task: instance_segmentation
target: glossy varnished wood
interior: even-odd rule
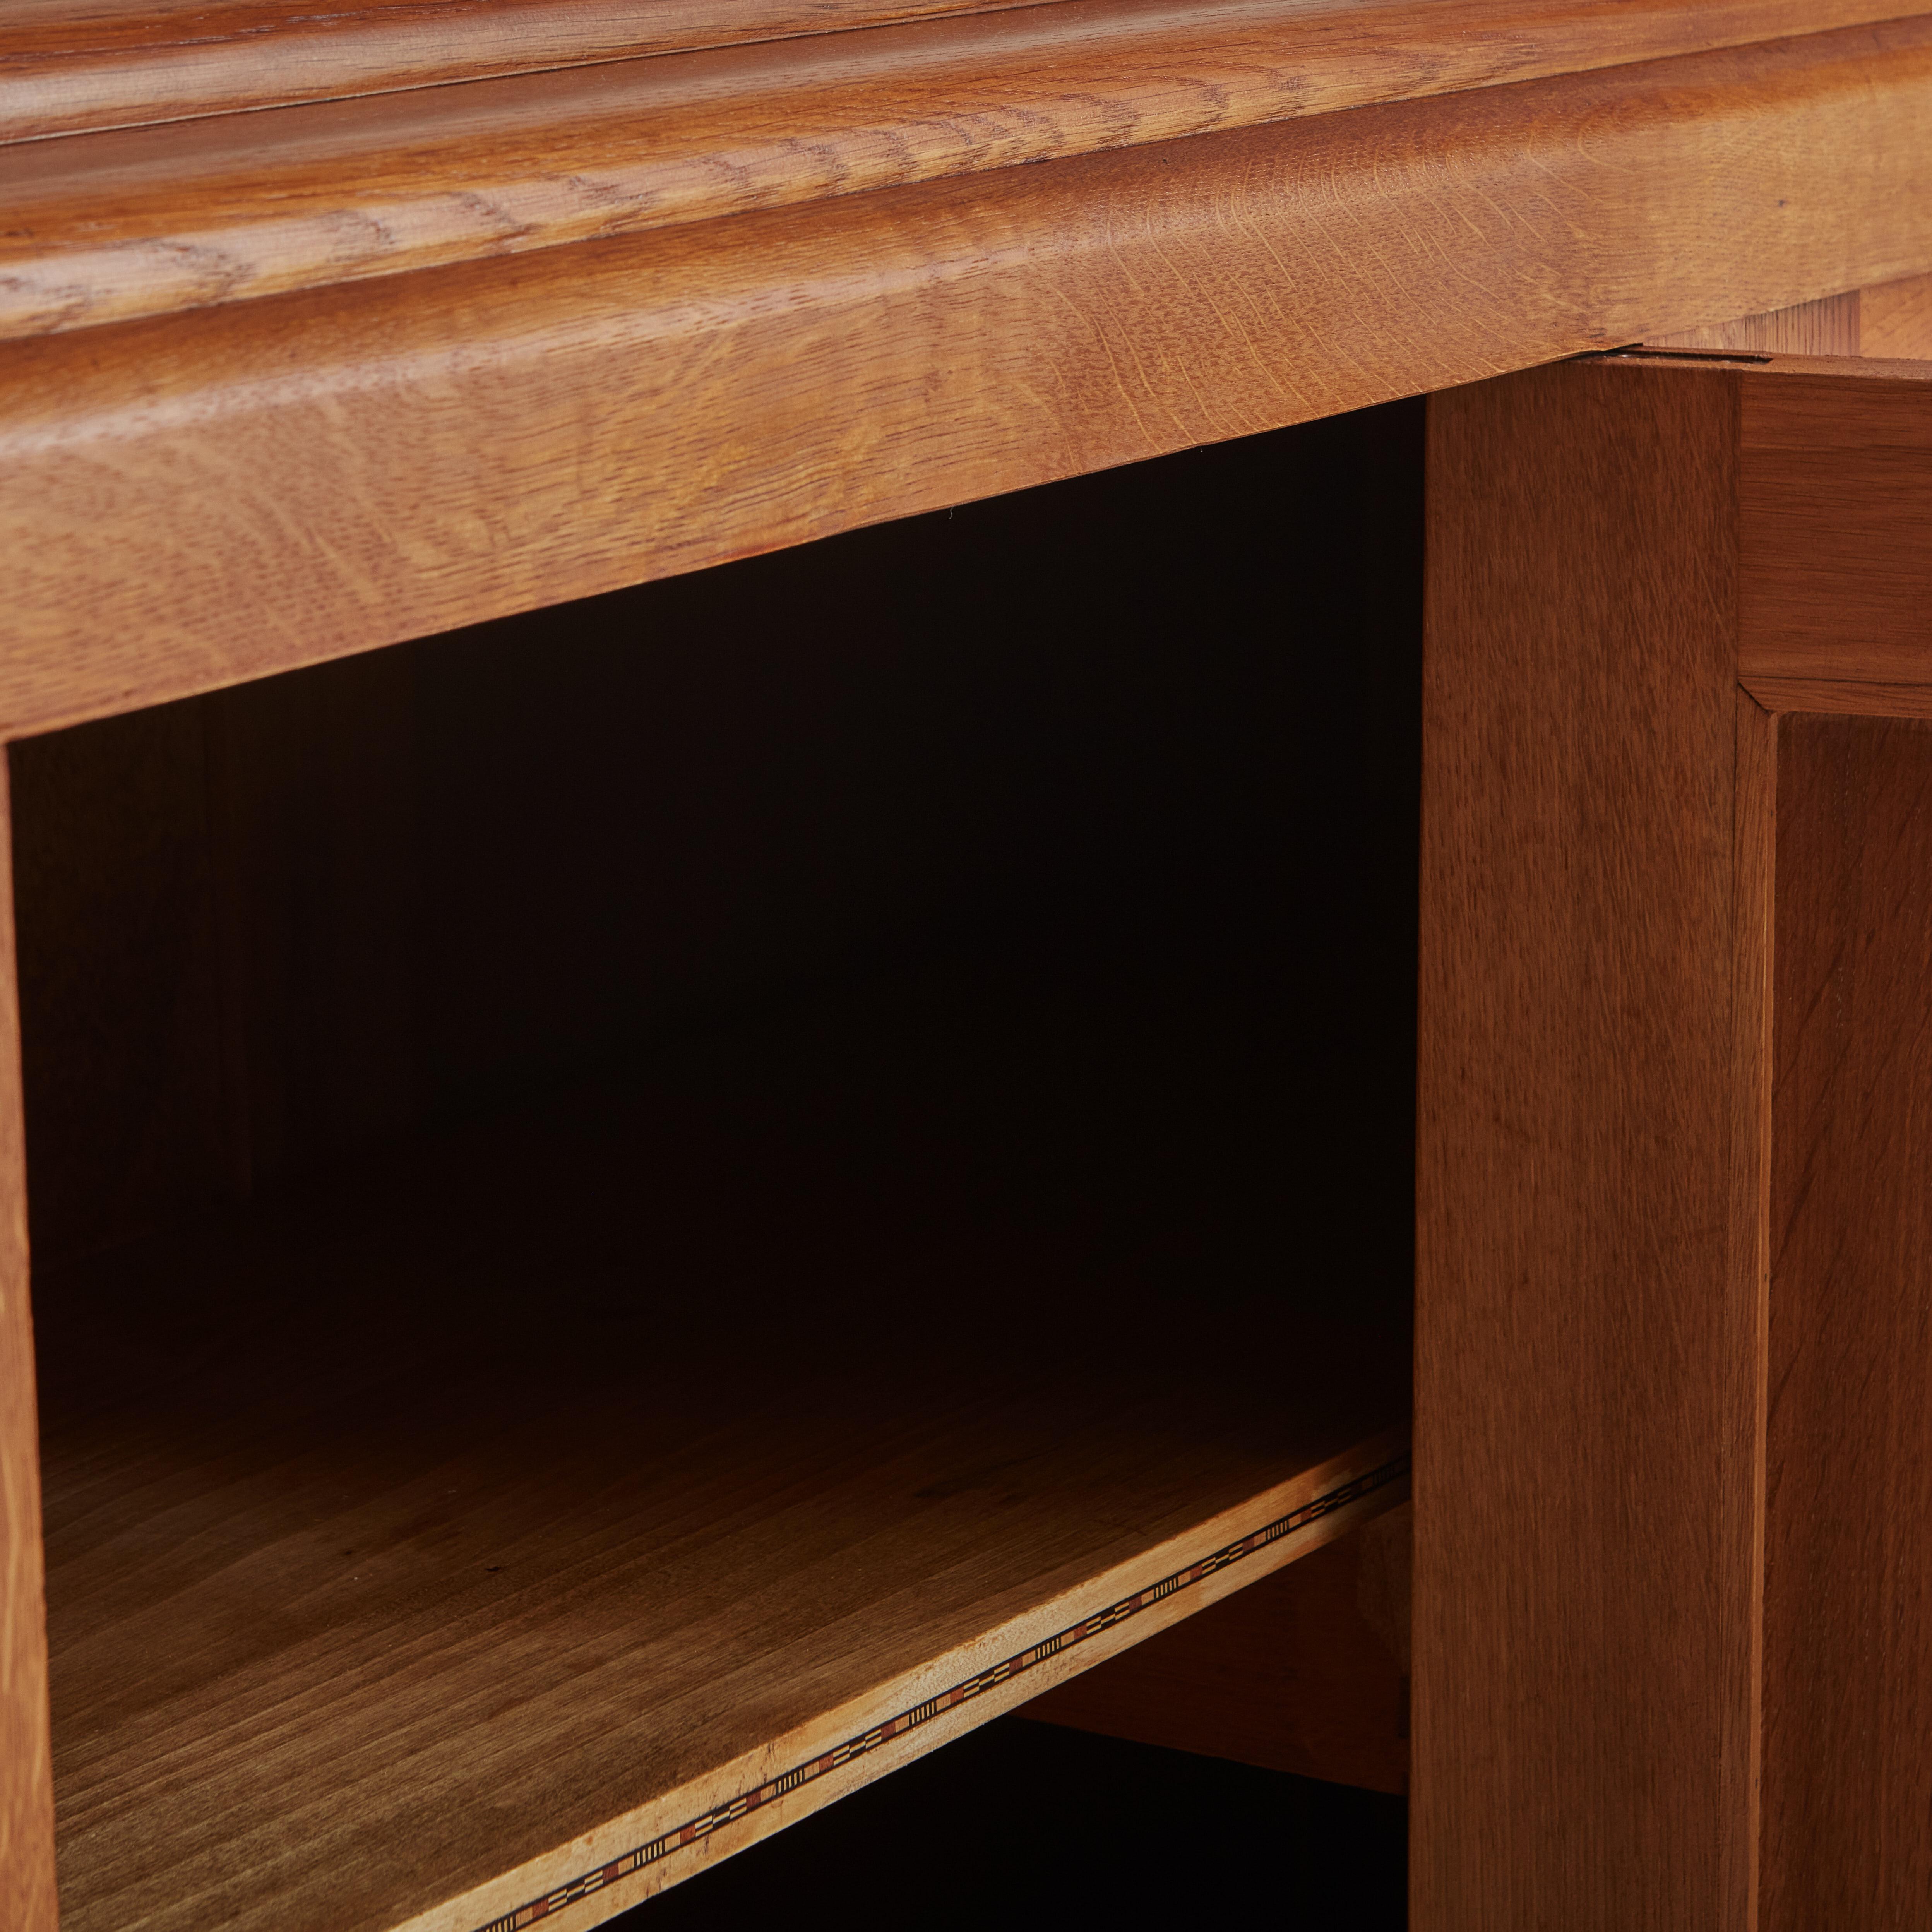
[[[1166,0],[1070,0],[1069,4],[555,72],[179,125],[0,148],[0,337],[61,330],[932,178],[1734,44],[1799,25],[1815,30],[1881,9],[1732,3],[1712,9],[1517,0],[1508,10],[1420,0],[1313,4],[1308,0],[1220,0],[1210,9]],[[1853,57],[1916,45],[1923,35],[1895,28],[1859,32]]]
[[[1932,1332],[1928,1324],[1932,1235],[1925,1182],[1932,1070],[1932,722],[1794,716],[1781,723],[1778,808],[1777,997],[1766,1634],[1764,1932],[1798,1932],[1832,1924],[1899,1928],[1919,1923],[1932,1888],[1932,1847],[1923,1826],[1932,1798],[1932,1763],[1922,1718],[1932,1688]]]
[[[26,1168],[14,932],[10,825],[4,759],[0,760],[0,1923],[22,1932],[55,1932],[57,1917],[53,1879],[53,1802],[47,1711],[47,1657],[44,1612],[40,1468],[33,1330],[30,1310]]]
[[[1463,94],[778,211],[13,347],[0,374],[0,530],[14,563],[0,730],[12,735],[904,514],[1478,377],[1505,368],[1879,279],[1932,254],[1932,45],[1916,26]]]
[[[1750,1926],[1754,1849],[1755,1426],[1762,1389],[1754,1096],[1737,961],[1760,942],[1768,788],[1742,770],[1735,654],[1737,377],[1663,361],[1576,363],[1431,400],[1418,1137],[1412,1923],[1421,1931]]]

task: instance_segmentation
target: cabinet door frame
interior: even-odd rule
[[[1892,1398],[1859,1403],[1820,1394],[1798,1414],[1830,1256],[1861,1238],[1914,1129],[1912,1078],[1874,1082],[1889,1022],[1932,916],[1912,864],[1918,760],[1931,748],[1932,367],[1739,354],[1589,358],[1444,394],[1431,403],[1420,1018],[1413,1920],[1419,1932],[1552,1926],[1783,1931],[1815,1923],[1820,1884],[1877,1915],[1924,1879],[1906,1797],[1932,1761],[1888,1715],[1932,1684],[1896,1600],[1932,1562],[1915,1552],[1912,1498],[1895,1482],[1822,1497],[1820,1474],[1834,1456],[1867,1468],[1880,1431],[1895,1455],[1912,1427],[1910,1256],[1871,1254],[1892,1271],[1836,1371],[1879,1378]],[[1831,1052],[1801,1068],[1795,1046],[1821,987],[1847,1010]],[[1823,1809],[1792,1800],[1794,1766],[1820,1752],[1847,1790]],[[1863,1722],[1889,1740],[1854,1766],[1850,1733]]]

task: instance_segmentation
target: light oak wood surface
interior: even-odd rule
[[[345,98],[646,56],[1001,9],[977,0],[374,0],[322,13],[287,0],[14,0],[0,22],[0,141],[162,122],[308,100]],[[1275,100],[1340,105],[1329,90],[1375,79],[1381,98],[1501,82],[1895,17],[1897,9],[1868,0],[1722,0],[1694,8],[1665,0],[1520,0],[1489,6],[1462,0],[1269,0],[1264,7],[1225,0],[1183,7],[1165,0],[1136,7],[1064,0],[1052,8],[1030,8],[977,44],[1016,52],[1054,46],[1075,60],[1109,44],[1131,55],[1136,40],[1164,40],[1172,56],[1170,79],[1212,74],[1259,99],[1269,53],[1300,70],[1274,76]],[[856,56],[884,79],[895,72],[889,49],[920,44],[896,36]],[[1226,66],[1230,52],[1245,47],[1262,57]]]
[[[1066,4],[556,72],[180,125],[0,147],[0,338],[56,331],[978,171],[1726,46],[1799,24],[1815,29],[1882,10],[1870,7],[1560,5],[1520,0],[1507,10],[1413,0],[1311,6],[1306,0],[1222,0],[1208,10],[1168,0],[1072,0]],[[1881,28],[1876,44],[1913,45],[1922,34]],[[1869,56],[1875,37],[1865,28],[1847,46]]]
[[[13,1932],[56,1932],[57,1915],[53,1878],[54,1817],[47,1708],[47,1658],[44,1610],[40,1458],[29,1276],[17,980],[14,968],[11,824],[4,758],[0,758],[0,1923]]]
[[[71,1932],[142,1926],[336,1932],[399,1925],[470,1932],[547,1897],[585,1926],[1314,1546],[1402,1493],[1405,1334],[1400,1324],[1294,1312],[1292,1296],[1244,1304],[1233,1350],[1226,1325],[1164,1306],[1136,1280],[1084,1281],[1045,1244],[964,1225],[947,1240],[916,1225],[914,1190],[844,1170],[772,1126],[768,1105],[712,1105],[712,1048],[694,1075],[602,1086],[529,1120],[494,1124],[208,1228],[56,1270],[38,1283],[62,1923]]]
[[[146,124],[317,98],[347,97],[690,48],[811,34],[952,12],[985,10],[984,0],[365,0],[322,10],[302,0],[11,0],[0,23],[0,140],[30,139],[94,128]]]
[[[1860,355],[1862,291],[1852,290],[1784,309],[1651,339],[1646,346],[1677,350],[1767,352],[1792,355],[1849,357]]]
[[[12,736],[896,516],[1478,377],[1507,368],[1890,278],[1932,256],[1932,30],[1912,23],[1282,124],[664,230],[652,235],[13,346],[0,368],[0,533],[14,562],[0,730]]]
[[[1861,352],[1882,358],[1932,359],[1932,275],[1906,278],[1862,291],[1860,305]]]
[[[1756,1138],[1764,1067],[1740,1048],[1760,1022],[1738,998],[1760,930],[1768,793],[1739,724],[1735,630],[1737,374],[1662,358],[1575,362],[1431,399],[1420,1007],[1412,1923],[1421,1932],[1750,1927],[1755,1869],[1756,1428],[1762,1397]]]

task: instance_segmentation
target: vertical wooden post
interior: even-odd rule
[[[1741,706],[1736,678],[1738,392],[1734,370],[1615,362],[1563,364],[1445,394],[1431,401],[1420,1022],[1412,1922],[1418,1932],[1748,1930],[1755,1913],[1757,1563],[1762,1499],[1762,1289],[1763,955],[1770,836],[1769,720]]]
[[[14,928],[10,823],[4,747],[0,747],[0,1924],[9,1932],[53,1932],[56,1924],[53,1817],[37,1406],[29,1291],[25,1141]]]

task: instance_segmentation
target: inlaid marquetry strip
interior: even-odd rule
[[[1134,1617],[1142,1612],[1410,1474],[1410,1456],[1406,1453],[1162,1579],[800,1764],[488,1922],[477,1932],[520,1932],[569,1907],[887,1744]]]

